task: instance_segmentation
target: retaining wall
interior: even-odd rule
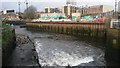
[[[120,63],[120,29],[107,29],[107,39],[106,52],[106,56],[105,56],[108,62],[110,60],[115,61]]]
[[[59,33],[72,35],[81,36],[87,36],[97,38],[106,38],[106,30],[105,23],[81,23],[71,22],[73,23],[69,22],[63,22],[65,23],[59,22],[47,22],[43,23],[39,22],[29,22],[27,23],[26,24],[28,29],[30,29],[42,31]]]

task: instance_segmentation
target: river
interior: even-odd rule
[[[16,28],[16,35],[19,34],[25,35],[30,37],[30,38],[34,43],[37,53],[38,53],[39,63],[40,64],[43,66],[68,66],[66,65],[75,66],[106,66],[106,62],[104,58],[104,49],[102,49],[94,46],[104,46],[104,44],[95,44],[88,42],[87,42],[83,40],[78,40],[81,39],[73,36],[60,34],[54,33],[44,32],[30,31],[25,28]]]

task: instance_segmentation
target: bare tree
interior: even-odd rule
[[[37,9],[33,6],[32,5],[30,6],[26,9],[25,8],[24,14],[25,15],[23,15],[25,19],[32,19],[36,18],[36,15]]]

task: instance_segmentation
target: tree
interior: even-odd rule
[[[32,5],[30,6],[26,9],[25,9],[23,17],[26,19],[32,19],[36,18],[36,15],[37,9],[33,6]]]

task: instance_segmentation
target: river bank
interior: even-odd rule
[[[15,49],[10,57],[9,64],[6,66],[14,68],[17,67],[23,68],[30,67],[30,68],[33,67],[38,68],[39,66],[38,62],[38,58],[36,57],[38,57],[36,52],[35,49],[35,48],[32,42],[30,41],[28,36],[19,34],[20,35],[16,34],[16,41],[17,45]]]
[[[20,28],[18,27],[14,26],[12,27],[13,29],[12,31],[10,28],[6,30],[4,28],[4,31],[2,31],[3,36],[2,39],[3,40],[2,45],[2,68],[10,67],[12,68],[19,67],[23,68],[28,67],[36,67],[38,68],[39,66],[37,59],[37,54],[35,50],[35,48],[32,42],[29,38],[28,36],[20,34],[16,34],[16,28]],[[11,31],[11,32],[9,31],[10,29]],[[9,34],[10,33],[12,34]]]

